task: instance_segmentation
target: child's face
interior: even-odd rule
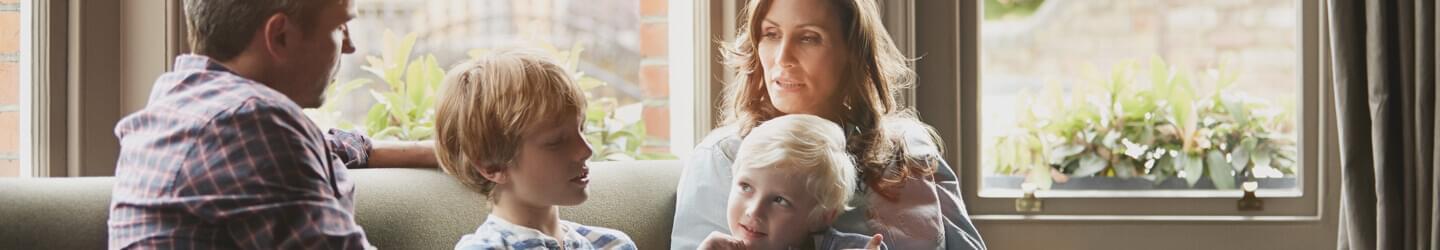
[[[811,218],[811,212],[816,208],[818,201],[804,186],[804,175],[792,169],[784,169],[773,166],[757,168],[737,165],[734,185],[731,190],[728,203],[728,221],[731,234],[745,241],[754,249],[781,249],[793,246],[800,246],[809,240],[810,233],[830,223]]]
[[[591,157],[592,152],[580,129],[580,119],[576,119],[563,119],[559,122],[549,122],[541,123],[523,133],[520,148],[514,166],[506,170],[512,179],[511,197],[535,206],[557,205],[562,206],[578,205],[587,199],[588,175],[589,170],[585,161]]]

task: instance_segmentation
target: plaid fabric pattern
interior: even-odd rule
[[[336,130],[324,134],[301,111],[300,107],[282,94],[262,84],[236,75],[222,65],[203,56],[183,55],[176,58],[174,71],[158,77],[146,108],[119,121],[115,131],[121,142],[108,224],[110,249],[236,249],[358,249],[371,248],[361,227],[354,222],[353,186],[346,174],[347,168],[365,167],[371,142],[363,136]]]
[[[492,214],[477,229],[474,233],[465,235],[457,242],[455,250],[558,250],[562,249],[585,250],[595,249],[610,250],[633,250],[637,249],[634,242],[625,234],[617,230],[607,228],[587,226],[564,220],[559,221],[565,238],[557,239],[531,228],[514,224]]]

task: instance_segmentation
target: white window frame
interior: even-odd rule
[[[713,65],[716,60],[713,41],[709,40],[713,27],[712,23],[714,11],[711,4],[698,4],[694,1],[686,0],[669,0],[667,21],[669,77],[670,143],[670,152],[679,159],[686,159],[693,148],[714,127],[711,100],[718,100],[716,95],[724,91],[714,91],[704,86],[711,86]]]
[[[1337,154],[1333,145],[1335,128],[1323,110],[1333,108],[1322,62],[1324,57],[1322,19],[1324,12],[1322,4],[1316,1],[1297,0],[1301,47],[1298,55],[1301,110],[1297,123],[1301,128],[1299,143],[1302,171],[1300,195],[1261,189],[1257,194],[1265,202],[1263,211],[1237,211],[1236,202],[1242,195],[1241,190],[1217,191],[1149,192],[1148,198],[1131,195],[1095,195],[1102,192],[1036,192],[1045,205],[1041,212],[1016,212],[1014,201],[1022,195],[1018,192],[983,196],[979,194],[981,175],[979,137],[979,92],[978,47],[981,12],[979,1],[963,1],[953,6],[958,16],[955,25],[959,33],[954,35],[954,83],[945,83],[946,77],[933,77],[926,73],[938,73],[923,57],[916,68],[921,71],[918,109],[923,120],[935,127],[946,141],[946,157],[961,177],[961,191],[973,219],[980,221],[1054,220],[1059,221],[1088,220],[1117,221],[1319,221],[1325,212],[1326,204],[1338,198]],[[930,37],[917,40],[923,43],[935,43],[929,39],[944,38],[944,29],[947,25],[931,25],[916,33]],[[945,48],[922,44],[923,53],[952,52]],[[921,5],[946,5],[922,1]],[[939,60],[949,60],[944,53]],[[919,9],[934,8],[920,5]]]
[[[20,177],[68,176],[66,153],[65,112],[67,106],[66,77],[67,46],[55,46],[57,41],[66,41],[68,0],[34,0],[21,2],[20,80],[20,102],[22,113],[20,123]]]

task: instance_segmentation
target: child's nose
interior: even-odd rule
[[[764,218],[766,210],[764,204],[766,203],[758,199],[753,199],[747,202],[746,214],[753,218],[757,220]]]
[[[578,147],[582,148],[578,151],[579,160],[582,161],[589,159],[593,156],[593,150],[585,136],[581,133]]]

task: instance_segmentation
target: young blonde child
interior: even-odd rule
[[[884,249],[880,234],[873,237],[858,234],[842,233],[831,227],[838,215],[849,208],[847,204],[855,189],[857,174],[851,156],[846,153],[844,135],[840,127],[831,121],[812,115],[787,115],[767,121],[755,128],[741,141],[733,167],[734,181],[728,200],[728,223],[731,235],[714,232],[700,246],[706,249]]]
[[[498,51],[459,65],[446,75],[436,111],[436,153],[444,171],[488,198],[492,211],[474,233],[462,236],[455,249],[635,249],[633,241],[623,233],[612,229],[582,225],[559,219],[557,206],[579,205],[587,199],[588,169],[585,163],[592,153],[581,131],[585,101],[582,93],[560,66],[537,54],[519,51]]]

